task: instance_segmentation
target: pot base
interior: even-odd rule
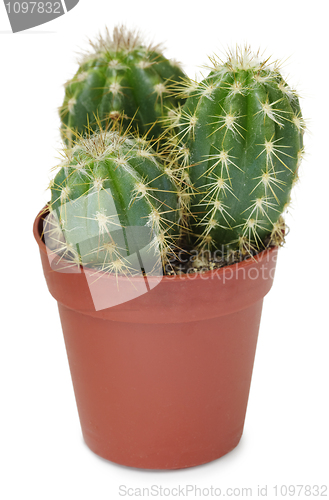
[[[187,459],[191,457],[189,457],[185,460],[179,460],[179,465],[177,462],[170,460],[168,462],[164,462],[162,466],[154,466],[154,457],[149,456],[149,466],[145,465],[145,466],[140,465],[140,462],[132,460],[131,464],[127,459],[124,463],[116,461],[113,459],[109,458],[109,455],[103,455],[97,448],[93,449],[92,445],[88,444],[87,439],[83,436],[85,443],[89,449],[91,451],[98,456],[110,462],[123,466],[140,469],[149,470],[177,470],[181,469],[194,467],[207,464],[220,458],[226,455],[235,449],[238,445],[242,437],[242,434],[237,440],[236,444],[232,447],[226,450],[222,450],[219,454],[214,454],[208,457],[206,461],[201,461],[199,457],[193,461]]]
[[[145,469],[175,469],[195,466],[217,459],[236,447],[242,435],[254,359],[262,300],[249,308],[220,318],[177,324],[135,324],[98,319],[72,310],[60,304],[59,308],[74,388],[84,440],[91,450],[102,457],[118,464]]]

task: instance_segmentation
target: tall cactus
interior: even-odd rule
[[[159,46],[146,46],[139,35],[122,27],[114,29],[112,37],[107,30],[105,37],[100,36],[96,42],[91,42],[92,52],[85,55],[80,62],[79,68],[73,79],[67,82],[64,101],[60,111],[60,115],[62,122],[62,135],[66,143],[71,146],[75,131],[82,134],[91,130],[95,131],[99,119],[104,129],[109,121],[121,119],[125,126],[132,125],[132,130],[137,128],[140,134],[149,133],[150,137],[158,138],[163,131],[159,119],[167,115],[168,111],[176,106],[183,100],[170,95],[168,88],[174,82],[180,81],[185,75],[178,64],[165,58],[162,53]]]
[[[303,135],[305,124],[301,114],[298,96],[284,81],[276,64],[269,64],[245,47],[230,53],[227,62],[223,63],[214,58],[210,74],[199,83],[187,80],[179,94],[188,97],[185,105],[171,114],[169,130],[175,131],[172,140],[184,149],[184,159],[182,181],[186,212],[190,212],[191,241],[201,249],[221,249],[248,252],[256,252],[264,248],[264,243],[268,237],[282,235],[282,213],[289,202],[291,188],[297,179],[299,166],[303,153]]]
[[[165,169],[147,141],[121,134],[113,130],[108,132],[101,132],[88,138],[81,138],[79,143],[71,150],[51,184],[51,200],[50,205],[51,219],[46,231],[47,245],[66,260],[72,260],[76,263],[94,267],[102,271],[128,275],[140,272],[150,261],[147,271],[159,270],[159,265],[165,267],[167,260],[167,255],[178,234],[177,188],[172,178]]]

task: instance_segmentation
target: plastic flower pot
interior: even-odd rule
[[[93,270],[75,265],[58,272],[42,239],[42,218],[40,213],[34,222],[34,235],[39,246],[44,273],[50,293],[57,300],[84,441],[98,455],[116,463],[139,468],[156,469],[174,469],[195,466],[217,459],[237,446],[243,431],[261,314],[263,299],[272,286],[277,256],[277,248],[268,249],[245,261],[212,271],[176,276],[125,278],[103,273],[95,279]],[[120,293],[125,293],[126,300],[120,303]]]

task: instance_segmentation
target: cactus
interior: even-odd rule
[[[181,169],[182,191],[185,195],[182,207],[185,211],[185,220],[189,213],[190,240],[198,249],[220,250],[252,254],[263,249],[270,237],[278,243],[283,237],[283,220],[281,215],[289,203],[291,189],[298,177],[298,169],[303,153],[303,133],[306,126],[301,114],[298,96],[286,83],[280,74],[278,64],[265,61],[245,47],[229,53],[228,61],[224,63],[216,58],[211,58],[212,66],[209,75],[199,83],[187,79],[176,95],[188,97],[184,105],[173,112],[167,120],[172,136],[169,142],[175,142],[184,157]]]
[[[176,62],[166,59],[161,52],[160,46],[147,46],[143,44],[140,35],[122,27],[114,29],[112,38],[107,29],[105,38],[100,35],[96,43],[90,41],[93,51],[85,55],[80,62],[79,68],[73,79],[66,83],[65,98],[62,106],[59,111],[62,123],[62,136],[67,145],[71,146],[75,132],[82,134],[97,130],[97,121],[100,120],[104,129],[109,122],[121,119],[125,126],[131,125],[133,129],[137,129],[141,135],[149,132],[150,137],[158,138],[163,132],[159,119],[167,115],[168,111],[182,102],[182,98],[177,98],[171,95],[168,88],[172,83],[180,81],[185,75]]]
[[[177,189],[169,169],[165,168],[146,140],[119,133],[114,129],[106,132],[102,131],[87,138],[81,138],[74,148],[66,152],[67,156],[61,164],[60,169],[51,183],[50,218],[45,231],[46,245],[66,261],[95,268],[100,271],[129,275],[140,273],[141,269],[148,273],[157,273],[167,264],[167,255],[175,241],[178,230]]]

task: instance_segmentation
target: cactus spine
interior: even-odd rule
[[[96,130],[99,119],[104,129],[109,122],[121,119],[126,127],[131,124],[133,129],[138,129],[140,134],[146,134],[150,129],[150,137],[158,138],[163,131],[159,119],[164,116],[182,100],[171,95],[167,89],[171,83],[180,81],[185,75],[176,63],[165,58],[162,54],[159,46],[145,46],[140,36],[121,27],[114,29],[112,38],[107,30],[105,37],[100,36],[97,42],[91,42],[93,51],[83,57],[78,70],[73,79],[67,82],[64,101],[60,111],[60,115],[62,122],[62,135],[66,143],[71,146],[75,131],[80,134]]]
[[[190,213],[191,240],[200,249],[221,249],[251,253],[262,249],[267,238],[282,235],[282,214],[290,200],[290,191],[298,176],[298,169],[303,153],[303,134],[305,126],[301,113],[297,94],[284,81],[277,67],[261,61],[258,54],[252,54],[249,48],[245,47],[230,53],[227,62],[223,63],[214,58],[210,74],[199,83],[187,80],[178,94],[186,96],[187,100],[182,108],[171,114],[169,130],[174,131],[172,140],[185,149],[185,160],[189,156],[189,165],[181,176],[186,208]]]
[[[119,134],[116,130],[112,130],[81,139],[68,154],[51,185],[51,199],[50,208],[52,219],[47,232],[47,245],[63,257],[76,263],[94,267],[102,271],[130,275],[140,271],[146,258],[159,271],[159,262],[165,267],[167,254],[178,232],[177,225],[177,187],[146,140]],[[148,267],[148,274],[153,271]]]

